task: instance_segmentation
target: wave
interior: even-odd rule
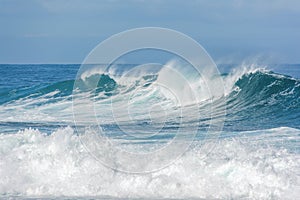
[[[143,112],[144,108],[149,106],[156,109],[151,117],[154,119],[161,120],[161,108],[171,111],[176,109],[180,103],[179,101],[184,102],[187,106],[196,104],[204,108],[212,101],[226,102],[219,107],[225,106],[227,111],[225,127],[230,129],[237,130],[238,128],[233,124],[239,124],[239,130],[244,130],[266,128],[273,128],[275,123],[279,126],[288,126],[296,128],[300,128],[300,124],[296,121],[299,119],[300,97],[300,80],[259,68],[240,68],[227,74],[222,74],[225,92],[216,97],[211,98],[209,89],[205,86],[206,82],[192,70],[180,71],[180,74],[169,69],[172,68],[178,69],[185,68],[177,63],[171,62],[164,66],[155,65],[142,67],[137,70],[132,70],[132,66],[113,66],[107,69],[96,66],[82,73],[78,80],[68,80],[49,84],[44,84],[31,87],[24,87],[5,91],[0,94],[0,107],[4,110],[0,114],[2,117],[3,121],[25,121],[30,122],[35,121],[39,122],[44,121],[63,121],[70,122],[73,120],[72,115],[72,97],[75,81],[80,89],[83,96],[87,96],[94,99],[103,117],[108,111],[107,106],[111,101],[120,102],[115,104],[120,116],[125,114],[120,111],[125,109],[122,106],[122,99],[128,99],[132,108],[131,111],[141,123],[146,123],[143,119],[147,113]],[[198,96],[188,95],[181,91],[190,90],[194,94],[199,94]],[[190,89],[179,83],[188,80]],[[193,116],[189,115],[187,121],[197,121],[202,119],[193,119]],[[98,81],[96,88],[90,89],[89,84],[93,84]],[[158,85],[164,84],[170,86],[169,88],[164,88]],[[214,82],[214,77],[209,77],[210,81]],[[82,115],[88,118],[89,112]],[[108,119],[105,123],[111,123]],[[39,112],[35,112],[38,107]],[[119,120],[127,120],[123,118]]]
[[[299,128],[299,124],[297,122],[300,116],[300,106],[300,81],[294,78],[269,71],[261,69],[256,69],[256,70],[245,73],[235,82],[230,93],[227,97],[227,118],[230,123],[239,123],[241,130],[246,123],[248,127],[243,129],[246,130],[257,128],[256,124],[259,122],[261,128],[273,128],[275,123],[278,126],[287,126]]]
[[[275,95],[287,96],[293,94],[297,97],[299,94],[300,81],[292,77],[274,73],[274,72],[261,68],[244,68],[242,69],[234,70],[230,73],[222,74],[225,90],[225,95],[230,97],[235,95],[239,90],[243,91],[239,94],[245,98],[258,97],[262,99]],[[128,92],[128,88],[141,86],[146,87],[154,83],[159,79],[170,79],[170,71],[163,68],[152,70],[152,74],[147,74],[150,72],[140,71],[133,74],[131,71],[129,76],[128,71],[124,70],[116,72],[113,70],[109,72],[104,72],[103,70],[96,68],[82,74],[80,78],[85,81],[81,84],[88,84],[97,80],[99,81],[95,90],[99,92],[103,91],[108,92],[120,89],[118,86],[124,86]],[[68,80],[47,84],[41,84],[36,86],[16,88],[4,91],[0,95],[0,104],[2,104],[24,98],[34,98],[45,95],[55,97],[68,96],[72,94],[75,80]],[[198,79],[191,82],[197,82],[199,87],[201,80]],[[122,77],[121,83],[119,82]]]

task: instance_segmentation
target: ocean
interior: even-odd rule
[[[95,199],[99,198],[114,199],[297,199],[300,195],[300,65],[244,65],[224,64],[219,66],[224,92],[218,96],[210,97],[204,85],[208,83],[191,72],[185,72],[183,79],[190,83],[190,89],[195,95],[186,95],[178,78],[163,67],[154,65],[133,71],[135,64],[119,64],[104,69],[103,65],[94,65],[78,77],[79,64],[0,64],[0,199]],[[208,77],[213,84],[214,77]]]

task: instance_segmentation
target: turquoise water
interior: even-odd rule
[[[159,68],[133,74],[127,73],[136,65],[117,65],[112,69],[104,71],[99,66],[95,66],[79,80],[77,74],[80,65],[54,65],[1,65],[0,96],[0,195],[4,197],[27,198],[61,198],[65,197],[89,199],[95,196],[113,198],[201,198],[226,199],[230,198],[295,199],[299,194],[300,181],[299,177],[300,171],[300,65],[271,65],[266,68],[222,65],[220,69],[224,85],[225,94],[215,99],[207,99],[202,81],[193,80],[193,89],[199,91],[199,102],[183,94],[185,114],[179,112],[178,102],[166,91],[155,85],[160,80],[170,78]],[[182,156],[166,167],[153,173],[137,174],[126,173],[101,165],[86,149],[81,136],[90,141],[96,141],[96,136],[86,130],[88,124],[96,116],[105,135],[130,152],[147,152],[157,149],[171,141],[180,131],[184,132],[184,140],[193,140],[193,144]],[[220,120],[224,116],[224,124],[212,150],[202,145],[210,136],[204,135],[212,122]],[[72,99],[86,97],[93,102],[95,113],[91,113],[77,110],[81,120],[74,121]],[[95,90],[89,90],[88,84],[100,79]],[[198,111],[189,109],[191,105],[197,105]],[[125,98],[128,105],[124,111],[123,102]],[[219,114],[222,109],[226,109],[225,116]],[[191,135],[192,129],[197,131],[196,135]],[[116,162],[122,159],[116,155]],[[140,163],[134,163],[135,167],[139,167]],[[212,105],[216,108],[210,113]]]

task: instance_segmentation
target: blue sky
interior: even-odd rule
[[[35,0],[0,0],[0,63],[81,63],[90,50],[100,42],[113,34],[133,28],[149,26],[155,26],[175,29],[188,35],[199,42],[217,62],[231,63],[259,57],[270,62],[283,63],[300,63],[300,0],[254,0],[250,1],[244,0],[200,0],[196,1],[160,0],[149,1],[145,0]]]

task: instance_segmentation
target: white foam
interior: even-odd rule
[[[162,170],[148,174],[128,174],[114,171],[105,167],[95,160],[85,149],[78,138],[70,127],[59,129],[48,136],[35,129],[27,129],[14,134],[0,135],[0,195],[36,196],[101,196],[106,195],[121,198],[206,198],[234,199],[240,198],[259,199],[296,199],[300,194],[299,190],[300,182],[299,176],[300,172],[300,155],[279,147],[262,145],[259,138],[249,136],[224,139],[220,140],[213,151],[208,154],[207,150],[196,147],[186,153],[172,165]],[[281,133],[296,138],[299,142],[299,130],[286,128],[267,130],[270,135],[279,137],[283,140]],[[84,136],[93,140],[94,134],[86,132]],[[259,130],[251,134],[257,136]],[[269,141],[263,141],[265,145]],[[205,159],[200,158],[207,155]],[[268,136],[263,139],[268,140]]]

